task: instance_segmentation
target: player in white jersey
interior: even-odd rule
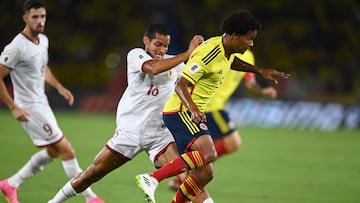
[[[176,79],[189,56],[193,49],[197,47],[203,40],[203,36],[195,35],[192,39],[186,52],[173,56],[166,55],[170,41],[170,36],[166,28],[160,24],[153,24],[146,30],[143,38],[144,48],[135,48],[129,51],[127,57],[128,85],[118,105],[116,123],[117,125],[114,136],[108,141],[106,145],[99,153],[91,165],[86,170],[64,185],[49,203],[57,203],[62,202],[87,188],[93,183],[99,180],[113,170],[121,166],[129,161],[142,151],[146,151],[150,159],[156,166],[160,166],[178,157],[177,149],[171,134],[165,126],[162,119],[162,113],[163,107],[169,96],[174,90]]]
[[[45,94],[45,81],[57,89],[59,93],[68,101],[69,105],[73,105],[74,98],[71,92],[63,86],[52,73],[47,65],[48,61],[48,47],[49,43],[47,37],[42,33],[44,29],[46,18],[46,12],[45,3],[39,0],[27,0],[24,4],[24,12],[23,19],[26,24],[25,29],[12,40],[12,42],[5,47],[0,57],[0,98],[9,108],[16,119],[21,122],[22,126],[29,135],[35,146],[43,149],[35,153],[30,159],[19,171],[9,178],[0,181],[0,189],[4,194],[9,203],[18,203],[17,193],[17,189],[24,180],[34,175],[56,158],[60,157],[66,174],[70,179],[82,171],[76,159],[74,150],[69,142],[64,136],[49,105],[47,97]],[[104,203],[90,188],[83,192],[87,203]],[[14,88],[14,99],[11,98],[5,87],[3,78],[9,74]]]

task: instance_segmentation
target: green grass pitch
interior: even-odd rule
[[[350,131],[341,130],[333,132],[326,132],[299,130],[279,129],[239,128],[244,143],[240,150],[235,153],[219,159],[214,165],[215,179],[207,186],[215,202],[226,203],[234,202],[255,203],[360,203],[360,130]],[[86,114],[74,112],[56,112],[59,124],[65,135],[71,142],[76,151],[79,162],[82,168],[86,168],[95,156],[113,134],[115,126],[115,114]],[[144,152],[133,160],[122,167],[114,171],[92,186],[93,190],[108,203],[137,203],[144,202],[142,194],[135,184],[134,178],[137,174],[153,170],[152,165]],[[0,109],[0,179],[7,178],[19,169],[37,149],[33,145],[19,123],[15,120],[7,109]],[[56,160],[45,168],[42,172],[26,181],[21,185],[18,195],[20,201],[26,203],[38,203],[47,202],[67,180],[60,161]],[[157,202],[162,203],[170,202],[174,193],[168,189],[166,179],[159,187],[156,193]],[[80,195],[66,202],[73,203],[85,203],[84,198]],[[6,202],[0,193],[0,203]]]

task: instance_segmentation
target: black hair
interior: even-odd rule
[[[23,12],[25,13],[29,11],[33,8],[37,9],[40,8],[46,8],[46,5],[44,1],[42,0],[26,0],[24,4],[23,5]]]
[[[261,23],[249,12],[245,10],[239,9],[237,9],[223,19],[221,26],[222,32],[224,32],[228,34],[233,34],[244,35],[248,33],[250,31],[260,30],[261,28]]]
[[[153,24],[149,26],[146,30],[144,34],[144,36],[146,36],[151,40],[155,38],[155,35],[156,33],[161,35],[165,35],[165,36],[169,35],[169,33],[167,29],[164,25],[160,24]]]

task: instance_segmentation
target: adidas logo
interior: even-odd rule
[[[149,186],[151,185],[150,182],[150,181],[147,177],[143,177],[145,183]]]

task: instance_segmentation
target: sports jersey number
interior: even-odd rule
[[[147,93],[147,95],[157,96],[159,94],[159,90],[157,86],[151,85],[150,86],[150,87]]]
[[[53,132],[52,133],[52,128],[49,126],[51,125],[45,124],[43,126],[44,131],[48,133],[49,136],[51,136]]]

